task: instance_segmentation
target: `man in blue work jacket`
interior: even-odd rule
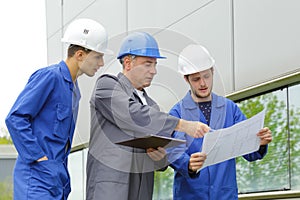
[[[55,200],[67,199],[71,190],[70,185],[70,179],[67,167],[67,158],[70,152],[78,111],[80,96],[77,80],[78,76],[85,74],[92,77],[100,67],[104,65],[103,56],[112,52],[107,49],[107,35],[105,30],[102,25],[95,21],[90,19],[77,19],[70,24],[66,30],[62,41],[68,44],[68,56],[66,60],[50,66],[40,69],[33,73],[25,87],[18,97],[10,111],[6,119],[6,124],[15,146],[18,152],[18,156],[14,170],[14,200]]]
[[[176,104],[170,111],[170,114],[176,117],[187,120],[200,121],[207,124],[213,129],[219,129],[229,127],[246,119],[236,104],[230,100],[212,93],[213,77],[215,61],[204,47],[200,45],[193,44],[188,46],[180,53],[178,63],[179,72],[184,75],[184,79],[190,85],[190,90],[183,99]],[[235,159],[231,159],[224,162],[203,168],[198,174],[197,170],[201,168],[207,156],[203,152],[199,152],[202,146],[203,138],[194,139],[182,132],[174,132],[173,137],[187,140],[186,144],[172,150],[169,155],[172,160],[176,160],[171,165],[175,172],[174,176],[173,199],[176,200],[197,199],[206,200],[233,200],[238,199],[238,191],[236,179],[236,166]],[[271,131],[267,127],[260,130],[257,136],[260,137],[260,147],[258,151],[243,156],[247,161],[252,161],[263,158],[267,152],[267,145],[272,139]]]

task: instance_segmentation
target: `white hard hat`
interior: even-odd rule
[[[209,69],[214,66],[215,62],[215,61],[205,47],[201,46],[202,45],[191,44],[184,48],[181,52],[178,59],[178,72],[184,75],[187,75],[195,73]]]
[[[84,18],[82,19],[78,19],[71,22],[67,28],[61,41],[66,43],[69,44],[77,45],[99,53],[109,54],[113,54],[113,52],[107,48],[108,37],[105,28],[99,23],[93,20]]]

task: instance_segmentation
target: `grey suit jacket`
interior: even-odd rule
[[[98,78],[90,103],[91,107],[91,127],[88,157],[87,160],[87,200],[93,199],[98,200],[104,199],[115,200],[142,200],[152,199],[153,185],[153,171],[164,167],[158,162],[153,162],[145,152],[145,150],[117,145],[114,143],[136,137],[140,137],[151,134],[156,134],[171,135],[178,122],[178,119],[166,113],[160,112],[157,104],[146,94],[145,96],[148,105],[143,105],[131,83],[121,72],[117,77],[110,75],[104,75]]]

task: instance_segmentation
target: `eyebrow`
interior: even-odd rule
[[[148,63],[153,64],[151,63],[157,64],[157,61],[154,62],[147,60],[146,59],[145,63]]]

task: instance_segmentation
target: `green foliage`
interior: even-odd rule
[[[153,200],[155,200],[172,199],[172,195],[173,177],[173,169],[170,167],[168,167],[164,172],[156,171],[155,174],[155,182],[153,196]]]
[[[13,144],[12,140],[10,138],[8,139],[5,137],[0,137],[0,145],[5,144]]]
[[[263,160],[253,162],[249,163],[241,157],[236,159],[237,161],[237,177],[239,188],[239,192],[251,192],[258,191],[277,190],[290,189],[289,173],[290,167],[296,174],[299,170],[300,157],[299,138],[299,121],[300,111],[290,107],[289,118],[287,116],[287,104],[283,101],[279,101],[277,93],[271,93],[240,102],[239,106],[243,112],[248,118],[254,115],[260,111],[265,107],[266,109],[265,126],[269,127],[272,132],[273,140],[269,145],[268,149],[268,153]],[[299,172],[297,177],[293,174],[294,182],[299,185],[296,181],[299,181]],[[291,164],[289,158],[291,158]]]
[[[8,179],[3,182],[0,182],[0,200],[12,200],[13,198],[13,188],[11,178],[6,178]]]
[[[292,109],[290,109],[289,127],[290,133],[290,138],[289,142],[290,148],[290,158],[291,162],[290,164],[292,172],[291,176],[291,180],[292,186],[293,186],[299,189],[300,187],[300,172],[299,168],[300,164],[300,108],[296,108],[292,107]]]
[[[7,129],[6,129],[3,127],[0,128],[0,134],[1,132],[0,136],[3,135],[5,136],[1,137],[0,138],[0,145],[3,144],[13,144],[13,143],[10,137],[9,136]]]

